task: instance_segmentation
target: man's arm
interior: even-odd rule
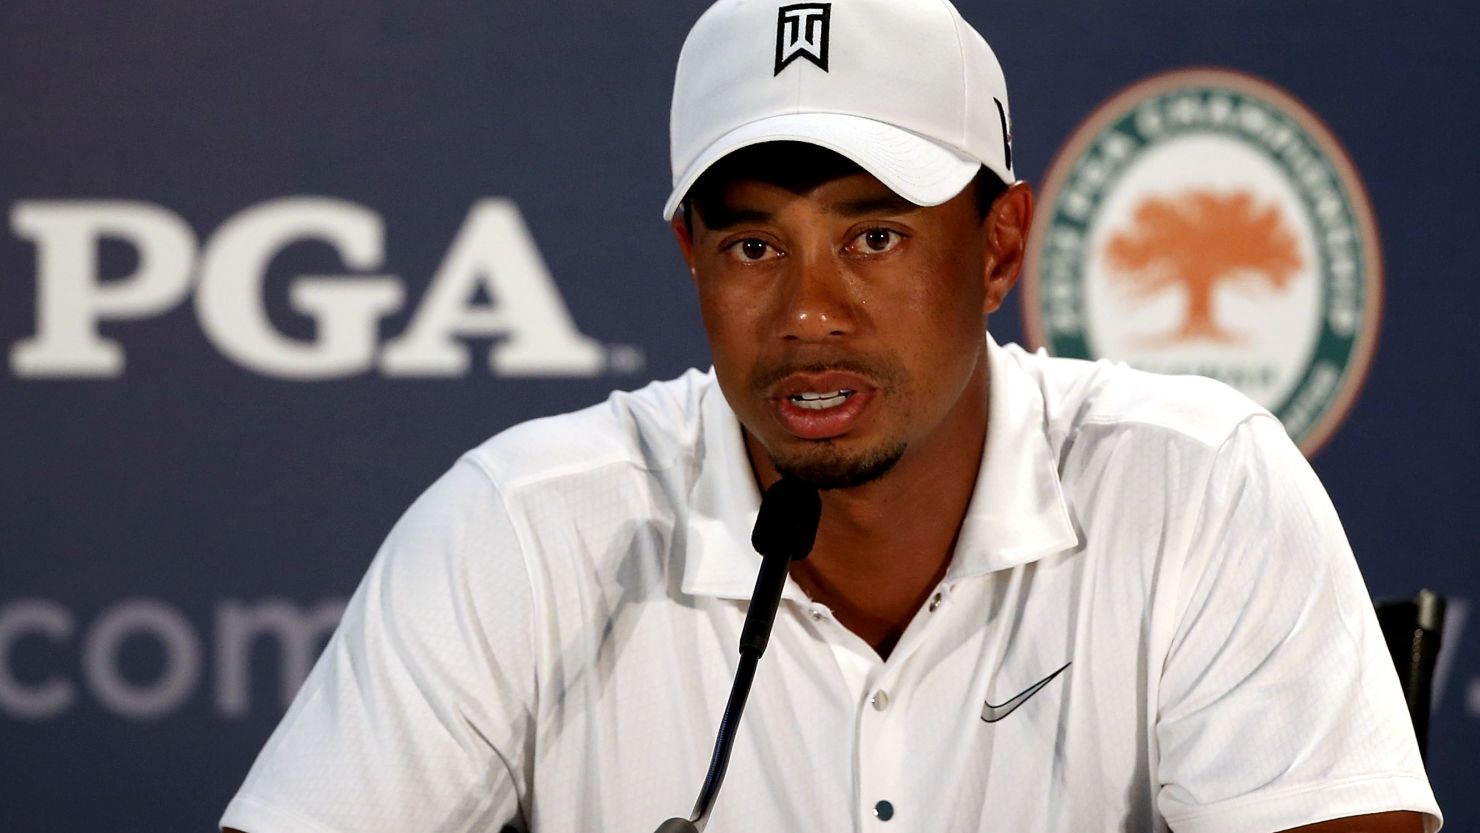
[[[220,827],[260,831],[315,829],[394,833],[403,831],[495,829],[517,817],[530,779],[534,689],[532,593],[513,523],[492,480],[475,460],[463,459],[425,493],[396,525],[350,602],[339,628],[220,820]]]
[[[1198,522],[1182,571],[1175,577],[1176,623],[1157,683],[1158,806],[1171,828],[1187,833],[1233,830],[1418,831],[1439,821],[1392,663],[1366,589],[1334,509],[1311,469],[1275,420],[1261,415],[1247,420],[1224,442],[1207,476]],[[1345,819],[1302,827],[1307,821],[1334,816]],[[1415,824],[1404,810],[1430,815]]]
[[[1411,812],[1388,812],[1341,818],[1295,828],[1283,833],[1423,833],[1423,815]]]

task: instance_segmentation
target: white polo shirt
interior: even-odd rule
[[[746,711],[709,832],[1177,831],[1183,833],[1274,831],[1331,818],[1396,809],[1426,812],[1430,832],[1440,823],[1388,653],[1343,531],[1320,484],[1273,416],[1210,380],[1150,376],[1118,366],[1048,358],[990,344],[991,419],[981,469],[948,573],[886,661],[790,583]],[[513,427],[468,454],[408,510],[377,555],[333,639],[221,821],[252,833],[386,833],[520,830],[649,833],[666,817],[688,815],[701,784],[738,657],[737,640],[759,561],[747,541],[760,502],[736,420],[711,375],[692,372],[590,409]]]

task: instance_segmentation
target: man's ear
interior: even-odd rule
[[[680,209],[674,215],[670,222],[671,227],[680,247],[682,254],[690,273],[691,277],[696,277],[694,261],[694,249],[693,232],[689,224],[686,210]]]
[[[996,312],[1017,281],[1026,256],[1028,238],[1032,223],[1034,202],[1031,187],[1026,181],[1019,181],[1008,188],[994,203],[984,222],[984,233],[986,237],[986,256],[984,260],[985,300],[983,313]]]

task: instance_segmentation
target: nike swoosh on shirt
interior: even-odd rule
[[[1072,664],[1067,662],[1063,666],[1022,692],[1000,705],[994,705],[985,700],[981,718],[984,722],[995,723],[1005,718]]]

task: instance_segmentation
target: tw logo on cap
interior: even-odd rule
[[[780,7],[778,14],[774,77],[798,58],[805,58],[824,71],[828,71],[828,52],[831,3],[799,3]]]

